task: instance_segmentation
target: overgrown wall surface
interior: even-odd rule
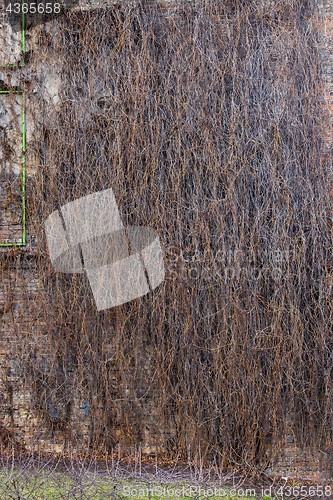
[[[111,449],[120,440],[129,444],[143,442],[147,448],[157,445],[171,455],[204,450],[207,458],[224,455],[225,463],[256,462],[266,459],[267,443],[278,441],[288,422],[301,445],[316,444],[328,454],[331,440],[331,279],[330,274],[331,216],[323,154],[328,124],[322,105],[319,56],[316,52],[316,4],[244,2],[229,2],[203,8],[189,6],[166,18],[156,9],[116,9],[72,14],[60,20],[56,29],[36,28],[30,43],[33,48],[26,71],[34,101],[30,119],[39,124],[29,147],[35,173],[29,184],[29,218],[34,224],[37,247],[30,241],[26,253],[38,253],[30,267],[27,287],[36,280],[35,320],[29,324],[30,308],[12,318],[22,352],[20,383],[25,386],[48,426],[80,440],[85,431],[76,425],[78,405],[86,415],[89,439]],[[163,242],[167,272],[165,283],[152,294],[109,311],[97,313],[85,277],[56,274],[49,264],[43,232],[43,221],[56,208],[83,195],[112,187],[125,224],[155,226]],[[44,68],[49,62],[57,63],[59,78],[55,72],[53,97],[45,94],[50,76]],[[3,260],[3,284],[13,282],[6,256]],[[7,297],[4,289],[3,325],[9,324]],[[19,337],[23,316],[28,326],[24,337]]]
[[[327,160],[327,167],[330,172],[332,172],[332,162],[331,153],[333,134],[333,52],[333,6],[332,1],[322,0],[319,5],[321,15],[319,19],[319,30],[321,37],[321,50],[320,50],[322,61],[322,68],[324,91],[325,100],[327,104],[329,116],[329,122],[327,128],[326,138]]]

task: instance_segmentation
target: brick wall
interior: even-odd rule
[[[322,50],[321,50],[323,62],[323,68],[324,92],[330,120],[327,129],[327,149],[332,148],[333,132],[333,2],[330,0],[320,0],[321,7],[320,18],[320,26],[322,34]],[[333,159],[329,156],[330,161]]]

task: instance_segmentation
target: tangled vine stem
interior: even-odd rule
[[[70,437],[76,433],[70,419],[74,393],[78,392],[90,411],[90,446],[113,447],[121,434],[130,444],[145,440],[146,422],[169,457],[200,452],[206,461],[223,456],[226,464],[254,465],[267,457],[268,444],[279,437],[288,423],[302,445],[332,445],[332,208],[323,160],[326,116],[324,112],[317,26],[317,2],[313,0],[259,1],[207,1],[195,4],[179,3],[171,9],[152,3],[68,13],[58,20],[57,36],[51,41],[46,29],[40,29],[39,49],[32,55],[31,64],[44,56],[58,61],[62,84],[56,111],[44,115],[38,170],[28,204],[39,235],[38,271],[42,285],[38,299],[43,304],[45,332],[49,348],[49,368],[44,370],[38,347],[29,348],[26,363],[39,405],[50,424]],[[106,188],[113,188],[124,224],[156,227],[165,250],[166,279],[158,289],[143,298],[97,314],[85,276],[52,273],[42,229],[45,218],[64,203]],[[58,417],[50,417],[49,401],[58,405]]]

